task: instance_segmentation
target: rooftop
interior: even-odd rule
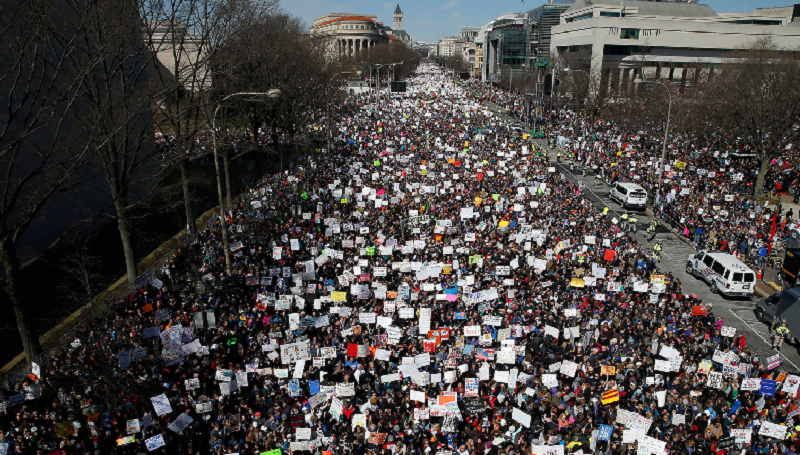
[[[375,22],[373,19],[365,16],[355,15],[351,16],[348,16],[332,19],[315,25],[318,26],[324,26],[333,23],[343,21],[364,21]]]
[[[607,6],[637,9],[637,16],[691,17],[699,18],[704,17],[716,17],[717,13],[712,8],[707,5],[679,2],[631,1],[633,0],[576,0],[574,4],[564,13],[566,14],[586,8],[597,6]]]

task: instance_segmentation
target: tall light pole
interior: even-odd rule
[[[667,84],[660,80],[651,81],[642,79],[640,75],[634,80],[634,84],[660,84],[665,88],[668,94],[668,114],[667,114],[662,151],[661,161],[658,167],[656,193],[654,201],[654,214],[655,214],[661,191],[663,171],[666,164],[667,156],[667,144],[668,140],[672,101],[670,88]]]
[[[332,101],[328,100],[327,105],[326,125],[327,133],[327,153],[330,154],[331,152],[331,136],[330,113],[330,105]],[[333,75],[331,78],[331,81],[340,75],[345,74],[353,74],[353,72],[340,72]],[[360,71],[354,72],[359,79],[362,75],[362,72]]]
[[[564,67],[561,72],[568,73],[582,73],[586,75],[587,79],[587,89],[589,85],[591,81],[590,82],[590,77],[588,72],[584,70],[572,69],[568,67]]]
[[[223,242],[224,255],[226,264],[226,271],[229,277],[232,273],[230,255],[228,234],[225,219],[225,209],[222,190],[216,136],[217,136],[216,123],[216,118],[219,110],[224,103],[229,99],[236,96],[254,96],[272,98],[277,98],[281,96],[281,91],[278,89],[273,89],[266,92],[239,92],[231,94],[222,99],[215,109],[212,121],[212,136],[216,178],[219,201],[220,219]]]
[[[591,93],[591,77],[588,72],[584,70],[580,70],[572,69],[568,67],[564,67],[561,72],[568,73],[582,73],[586,75],[587,81],[587,93]],[[590,132],[593,131],[593,121],[590,121],[589,124]]]
[[[401,65],[406,62],[404,61],[400,61],[402,62],[396,62],[391,64],[392,68],[392,81],[396,80],[395,79],[395,65]]]
[[[377,68],[377,86],[376,97],[377,95],[376,101],[376,103],[379,107],[380,103],[380,69],[385,66],[388,66],[388,64],[374,64]]]

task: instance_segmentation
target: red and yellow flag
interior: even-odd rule
[[[601,399],[602,404],[604,405],[619,401],[619,393],[617,388],[606,391],[602,394]]]

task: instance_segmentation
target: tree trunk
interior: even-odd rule
[[[229,166],[229,151],[227,147],[223,147],[223,159],[225,179],[226,191],[226,209],[231,211],[232,207],[232,196],[230,175]]]
[[[769,156],[770,155],[766,154],[761,161],[760,167],[754,190],[754,197],[757,204],[763,194],[763,189],[766,173],[769,168],[770,162]]]
[[[129,284],[135,281],[137,274],[137,270],[133,248],[131,242],[130,227],[127,218],[127,205],[126,207],[127,198],[119,196],[115,198],[115,208],[117,213],[118,225],[119,230],[123,246],[128,282]]]
[[[35,361],[42,350],[38,337],[33,329],[29,326],[28,313],[24,304],[24,300],[20,283],[20,278],[21,266],[15,250],[12,244],[7,241],[2,241],[0,244],[0,263],[5,270],[6,274],[6,280],[4,289],[13,307],[18,329],[26,358],[29,362]]]
[[[184,199],[185,213],[188,233],[192,235],[195,231],[195,225],[190,198],[189,183],[189,166],[186,159],[180,158],[179,163]]]

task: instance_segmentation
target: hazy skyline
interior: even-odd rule
[[[407,0],[399,2],[356,0],[285,0],[280,4],[287,12],[299,17],[308,25],[313,23],[314,18],[330,13],[374,14],[378,16],[378,20],[391,27],[393,19],[393,14],[398,2],[404,15],[404,28],[411,36],[414,41],[432,42],[442,36],[454,36],[464,27],[479,27],[503,13],[520,12],[523,6],[519,1],[511,0],[490,1],[478,0],[443,0],[435,1]],[[791,1],[757,0],[701,0],[700,3],[710,5],[716,12],[748,12],[760,7],[792,6]],[[527,0],[523,3],[525,12],[547,2],[543,0]]]

